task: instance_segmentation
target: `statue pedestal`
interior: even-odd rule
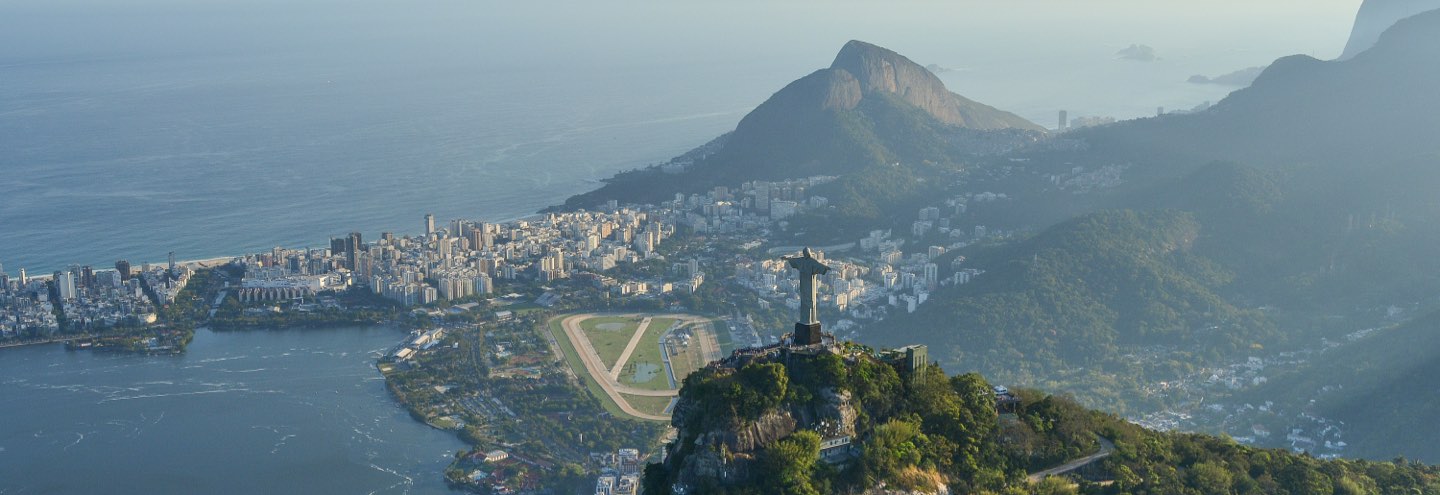
[[[799,346],[805,346],[822,343],[822,330],[821,323],[816,322],[810,324],[800,323],[796,323],[792,334],[793,344]]]

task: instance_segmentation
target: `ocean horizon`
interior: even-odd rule
[[[154,0],[123,7],[80,1],[0,9],[0,76],[7,89],[0,93],[0,261],[6,273],[48,273],[73,264],[108,268],[118,260],[206,259],[282,248],[324,247],[330,236],[419,233],[423,217],[500,221],[527,216],[589,189],[619,171],[661,163],[731,130],[747,112],[794,79],[826,65],[846,40],[858,37],[896,50],[921,63],[945,66],[940,76],[952,91],[1053,128],[1055,114],[1134,118],[1220,99],[1235,87],[1185,83],[1189,74],[1220,74],[1297,52],[1331,50],[1313,39],[1217,40],[1205,45],[1188,38],[1142,40],[1112,39],[1086,26],[1073,26],[1077,42],[1067,46],[985,45],[998,29],[1009,37],[1050,27],[1039,25],[923,35],[900,24],[836,27],[800,43],[784,20],[810,15],[796,5],[776,14],[753,39],[727,39],[722,25],[695,27],[646,24],[606,9],[591,13],[618,23],[601,33],[599,25],[551,19],[542,9],[499,20],[480,6],[430,11],[377,3],[338,12],[328,1],[292,8],[280,3],[187,5]],[[1113,53],[1130,41],[1153,41],[1164,58],[1151,63],[1117,60]],[[170,42],[170,36],[197,34],[184,46]],[[536,29],[547,30],[546,44],[535,41]],[[744,12],[715,11],[720,20]]]

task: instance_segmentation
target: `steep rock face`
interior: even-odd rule
[[[744,484],[767,468],[756,463],[764,458],[764,452],[783,439],[803,430],[815,433],[822,439],[856,435],[859,412],[851,391],[834,386],[816,387],[812,396],[802,402],[781,402],[742,416],[731,416],[716,409],[726,409],[730,402],[723,405],[714,402],[717,392],[704,388],[690,388],[699,382],[688,382],[674,409],[671,423],[678,433],[678,438],[669,448],[671,454],[666,462],[676,475],[674,479],[683,485],[696,486],[717,482],[723,485]],[[713,366],[706,370],[714,380],[750,380],[743,369],[750,369],[747,365],[738,373],[733,367]],[[733,390],[734,381],[715,390]],[[739,394],[733,401],[745,403],[744,394]],[[757,358],[760,363],[767,363],[774,356]],[[791,383],[786,379],[780,379],[782,383]]]
[[[863,96],[863,91],[859,82],[852,74],[841,71],[822,71],[827,78],[828,88],[824,93],[825,97],[821,107],[826,110],[842,109],[849,110],[856,108]]]
[[[753,422],[737,429],[710,431],[700,436],[697,440],[700,445],[717,446],[724,445],[729,452],[736,453],[750,453],[792,433],[796,430],[797,422],[788,412],[769,411]]]
[[[848,391],[830,388],[820,391],[821,400],[813,410],[802,411],[802,420],[808,425],[829,425],[831,429],[829,433],[835,436],[847,435],[852,436],[856,434],[855,428],[857,413],[852,403],[852,394]]]
[[[933,73],[896,52],[860,41],[850,41],[840,51],[830,68],[818,70],[786,86],[741,120],[735,132],[736,138],[731,144],[740,147],[769,145],[768,140],[787,135],[803,134],[808,130],[837,128],[835,112],[857,111],[865,112],[861,101],[895,96],[892,100],[919,109],[940,124],[983,130],[1007,129],[1012,128],[1043,131],[1042,127],[1017,116],[951,93]]]
[[[830,67],[830,71],[842,71],[853,76],[865,93],[892,93],[903,101],[923,110],[940,122],[976,129],[994,129],[1015,128],[1044,130],[1038,126],[1017,116],[970,100],[950,92],[939,78],[928,70],[896,52],[864,42],[852,40],[843,47]]]
[[[691,484],[699,483],[703,480],[726,480],[737,481],[749,479],[755,467],[754,462],[759,451],[765,446],[796,431],[797,422],[788,412],[768,411],[753,422],[737,428],[711,430],[700,434],[694,440],[694,453],[686,457],[680,468],[680,481]],[[678,427],[683,427],[685,419],[676,415],[671,421]],[[704,413],[690,408],[686,414]]]
[[[865,491],[862,495],[948,495],[951,493],[948,487],[942,484],[934,491],[909,490],[893,489],[882,486],[872,488]]]
[[[840,50],[831,67],[817,70],[785,86],[746,115],[726,138],[713,142],[656,167],[617,174],[600,189],[569,198],[564,208],[590,208],[609,200],[641,203],[665,201],[675,192],[692,192],[748,180],[771,180],[821,175],[840,176],[896,163],[958,165],[975,156],[988,156],[1035,141],[1047,130],[1014,114],[952,94],[932,72],[895,52],[860,41],[851,41]]]
[[[1429,10],[1440,9],[1440,0],[1365,0],[1357,13],[1349,40],[1339,60],[1347,60],[1373,46],[1385,31],[1400,20]]]
[[[728,172],[742,171],[760,178],[830,174],[855,170],[871,164],[916,159],[914,140],[927,141],[911,129],[925,129],[924,133],[942,135],[950,126],[979,130],[1020,129],[1043,132],[1043,128],[1015,115],[964,98],[950,92],[938,78],[928,70],[896,52],[860,41],[850,41],[841,49],[831,67],[814,72],[782,88],[741,120],[728,143],[708,166]],[[891,128],[876,124],[896,119],[906,123]]]
[[[696,436],[694,442],[694,454],[686,458],[681,468],[682,480],[693,483],[703,479],[745,480],[752,474],[753,462],[764,447],[801,429],[813,429],[826,424],[831,435],[856,435],[855,423],[857,416],[849,391],[826,389],[820,392],[820,399],[814,407],[801,408],[797,411],[781,410],[767,411],[756,420],[743,425],[706,431]],[[705,411],[696,410],[694,403],[682,399],[672,418],[672,424],[680,429]]]

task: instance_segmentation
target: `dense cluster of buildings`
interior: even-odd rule
[[[156,304],[170,304],[188,282],[192,272],[189,268],[174,264],[173,260],[166,266],[142,265],[137,272],[127,261],[118,261],[113,269],[96,269],[90,266],[73,265],[45,276],[30,276],[21,268],[18,278],[11,278],[0,265],[0,340],[24,337],[43,338],[61,330],[62,320],[68,331],[83,332],[108,328],[118,325],[147,325],[156,321]]]
[[[18,278],[11,279],[0,266],[0,309],[0,338],[16,338],[27,332],[49,333],[58,330],[59,325],[45,280],[29,277],[24,268],[20,270]]]
[[[597,479],[594,495],[636,495],[639,491],[640,476],[643,465],[639,450],[631,448],[621,448],[616,453],[602,456],[602,473]]]
[[[774,222],[781,222],[809,210],[829,206],[829,199],[812,194],[812,188],[835,180],[834,176],[815,176],[806,178],[777,181],[751,181],[742,183],[738,190],[720,185],[703,194],[697,193],[688,195],[677,193],[674,199],[661,204],[659,208],[677,213],[677,221],[684,223],[701,233],[732,233],[767,228]]]
[[[818,279],[818,304],[857,318],[872,319],[883,317],[883,310],[877,308],[888,306],[911,312],[928,300],[931,293],[943,286],[969,283],[973,277],[983,274],[983,270],[964,266],[966,257],[954,255],[947,260],[941,258],[948,252],[968,245],[963,240],[944,246],[934,245],[908,255],[902,250],[905,239],[892,239],[892,231],[875,230],[857,243],[862,255],[845,260],[824,260],[833,269]],[[798,309],[801,301],[792,295],[800,282],[798,273],[789,269],[781,259],[737,263],[735,275],[738,282],[756,292],[761,298],[761,307],[768,307],[771,301],[781,300],[789,308]],[[920,222],[931,222],[936,218],[935,207],[920,210]],[[982,226],[964,237],[982,238],[988,235]],[[825,259],[824,251],[815,251],[818,258]],[[950,228],[939,227],[949,233]]]
[[[501,223],[454,220],[445,226],[437,225],[433,214],[424,218],[424,235],[400,237],[387,232],[368,244],[359,232],[331,239],[328,249],[281,249],[244,256],[236,260],[247,272],[239,294],[244,302],[305,298],[321,291],[360,286],[408,306],[493,294],[497,282],[523,280],[543,283],[578,277],[620,297],[696,290],[706,279],[694,260],[678,264],[679,277],[624,280],[599,274],[617,266],[660,258],[657,249],[682,226],[703,233],[725,233],[760,230],[808,209],[827,206],[828,199],[807,193],[809,189],[834,179],[826,176],[772,182],[750,181],[735,190],[721,186],[702,194],[676,194],[673,200],[638,208],[623,208],[613,201],[593,211],[554,213]]]
[[[425,235],[400,237],[384,232],[376,242],[366,243],[358,232],[332,241],[329,249],[275,249],[270,252],[245,256],[236,261],[247,270],[241,294],[256,294],[257,300],[305,297],[321,291],[360,286],[408,306],[492,294],[498,280],[530,280],[544,283],[568,278],[581,273],[617,292],[637,290],[637,285],[593,274],[620,265],[659,257],[656,248],[676,231],[664,211],[650,212],[619,209],[609,212],[579,212],[550,214],[504,223],[492,223],[455,220],[446,228],[437,228],[432,215],[425,216]],[[704,280],[697,272],[678,284],[694,287]]]

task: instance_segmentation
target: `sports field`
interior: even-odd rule
[[[613,367],[634,334],[638,329],[643,318],[624,316],[604,316],[582,320],[580,323],[585,335],[608,368]]]
[[[576,314],[557,317],[550,321],[548,327],[557,341],[566,361],[582,379],[588,389],[605,403],[605,408],[613,413],[647,420],[668,421],[670,415],[665,410],[686,376],[706,363],[705,357],[718,358],[718,344],[709,318],[682,314]]]

